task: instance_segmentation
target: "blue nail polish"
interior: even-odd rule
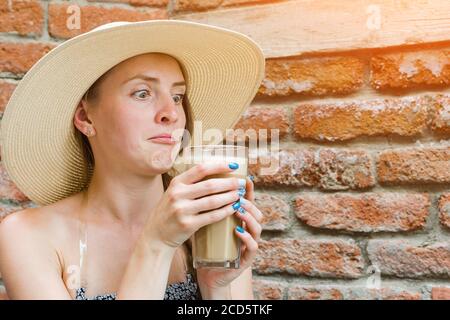
[[[245,205],[247,200],[244,198],[240,198],[240,200],[239,200],[241,205]]]
[[[245,209],[241,207],[239,207],[238,210],[241,214],[245,214]]]
[[[241,197],[245,195],[246,191],[244,188],[240,188],[238,191],[239,198],[240,197]]]
[[[243,233],[244,233],[244,229],[242,227],[238,226],[237,225],[236,229],[238,232]]]
[[[238,209],[240,206],[240,202],[238,201],[236,202],[235,202],[232,206],[234,210],[238,210]]]
[[[239,188],[245,188],[246,186],[246,179],[242,179],[240,178],[238,179],[239,183]]]
[[[230,162],[232,163],[229,163],[229,168],[231,169],[235,169],[239,168],[239,167],[238,163],[234,162]]]
[[[249,175],[247,176],[251,179],[250,180],[254,181],[254,176],[253,175]]]

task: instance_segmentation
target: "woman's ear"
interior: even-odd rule
[[[76,128],[82,132],[88,135],[91,135],[94,130],[94,125],[88,115],[88,106],[87,102],[83,97],[78,104],[74,114],[73,121]]]

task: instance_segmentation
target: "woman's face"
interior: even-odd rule
[[[75,125],[83,132],[86,125],[91,124],[94,129],[95,135],[89,138],[93,150],[96,166],[101,165],[113,170],[117,169],[122,170],[126,168],[138,174],[153,175],[160,174],[167,171],[172,166],[170,162],[179,151],[181,142],[174,145],[157,143],[148,139],[158,134],[180,132],[176,137],[181,137],[186,121],[186,116],[182,104],[183,96],[186,91],[183,74],[178,63],[173,57],[158,53],[147,53],[127,59],[110,70],[99,84],[98,95],[91,101],[88,97],[88,102],[80,103],[76,112],[74,120]],[[88,119],[83,111],[84,104]]]

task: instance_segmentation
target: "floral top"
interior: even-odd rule
[[[168,285],[165,292],[164,300],[201,300],[202,298],[198,285],[192,273],[186,270],[186,281],[174,283]],[[86,224],[80,221],[79,230],[79,247],[80,259],[79,264],[81,272],[81,279],[85,276],[84,268],[87,256],[87,231]],[[114,292],[91,297],[86,297],[86,285],[82,285],[76,290],[75,297],[76,300],[116,300],[116,293]],[[82,280],[82,284],[87,282]]]
[[[185,282],[181,282],[173,283],[168,285],[166,290],[164,300],[201,300],[201,296],[200,291],[197,284],[194,279],[192,274],[188,273],[187,278]],[[82,287],[76,290],[76,300],[116,300],[116,293],[111,293],[100,295],[91,298],[85,297],[86,289]]]

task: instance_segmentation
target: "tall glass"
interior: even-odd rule
[[[233,215],[231,215],[218,222],[207,225],[199,229],[193,236],[193,264],[194,268],[204,267],[227,268],[239,268],[241,240],[236,236],[234,231],[237,226],[242,226],[241,220]],[[245,179],[247,175],[248,159],[248,147],[231,145],[199,145],[195,146],[189,146],[183,149],[183,153],[175,160],[174,169],[180,173],[198,164],[202,163],[223,162],[227,163],[234,162],[238,163],[239,167],[231,172],[227,173],[210,175],[203,179],[235,177]]]

